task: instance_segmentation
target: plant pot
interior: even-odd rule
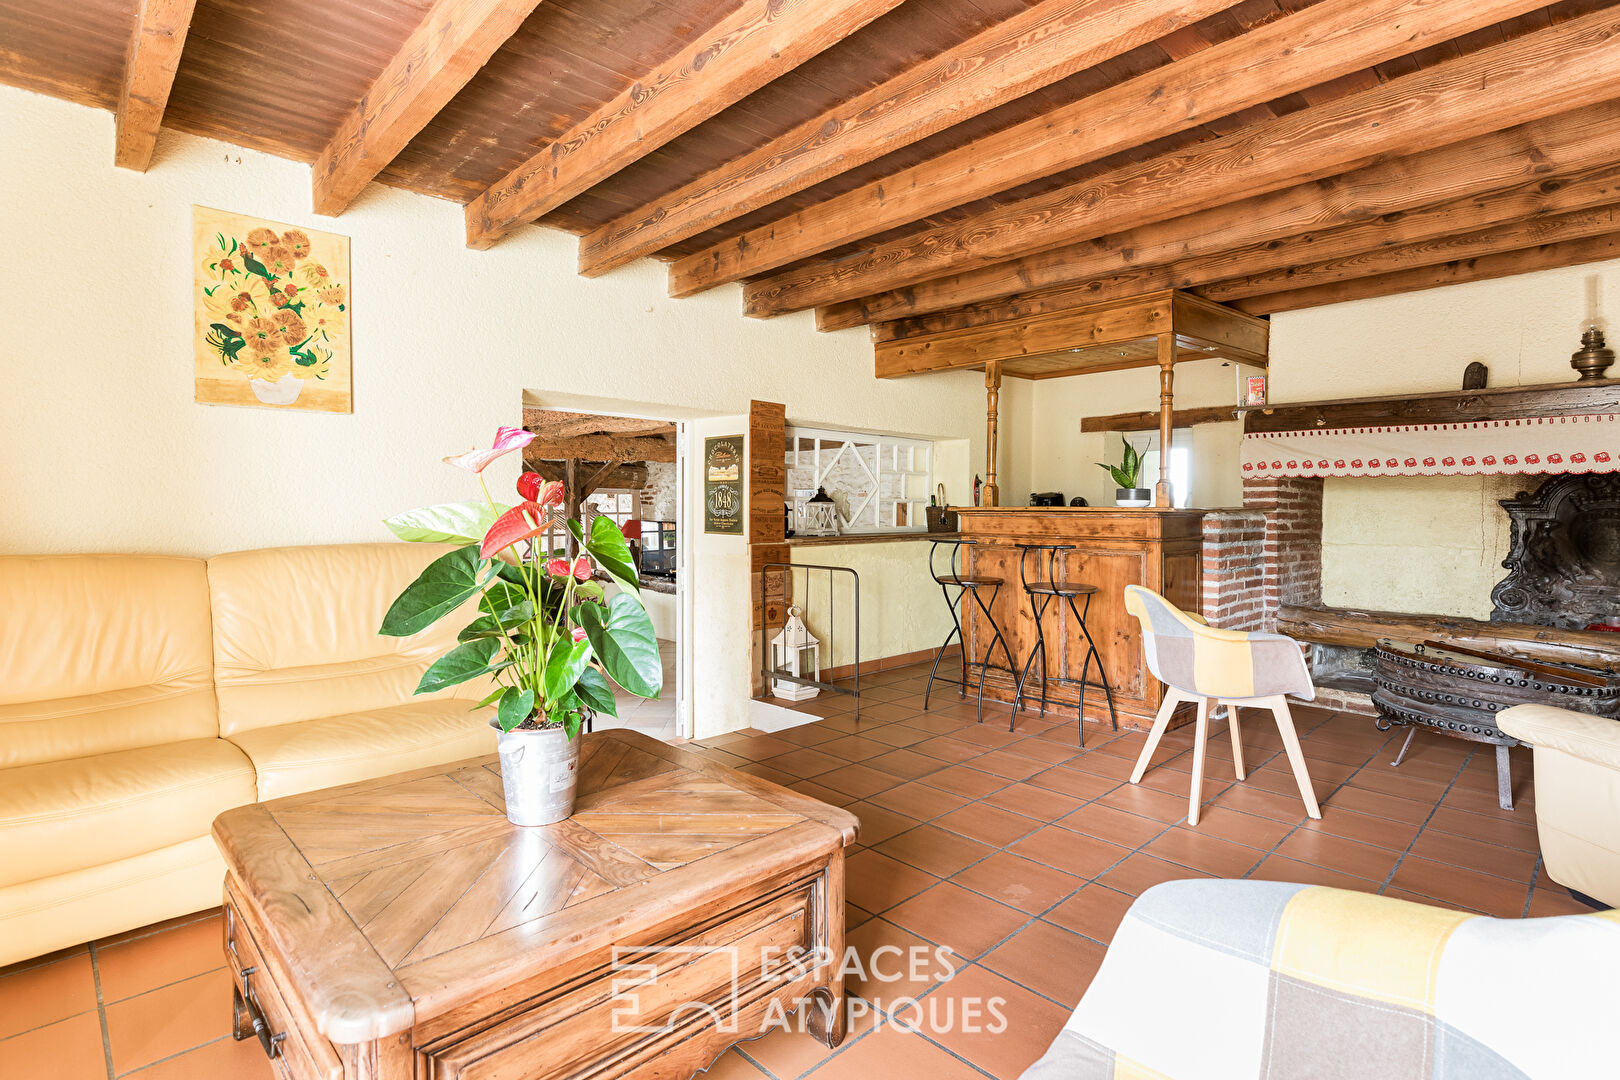
[[[569,817],[573,811],[579,756],[578,739],[569,739],[562,728],[502,731],[494,718],[489,723],[496,728],[506,815],[513,824],[527,827],[553,824]]]
[[[256,398],[262,403],[276,405],[286,405],[294,403],[300,394],[305,381],[294,373],[287,373],[274,382],[264,379],[249,379],[250,387]]]
[[[1143,488],[1116,488],[1116,506],[1123,507],[1142,507],[1149,506],[1152,501],[1152,490]]]

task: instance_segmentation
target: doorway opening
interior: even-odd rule
[[[644,700],[616,688],[617,717],[598,715],[595,728],[628,727],[667,741],[690,737],[691,719],[681,675],[686,644],[681,638],[684,567],[682,476],[684,426],[679,420],[526,406],[523,411],[524,428],[537,437],[524,450],[524,469],[565,484],[567,518],[580,520],[588,533],[597,516],[613,519],[628,540],[641,584],[641,600],[653,624],[663,669],[663,692],[658,699]],[[548,550],[574,552],[575,540],[561,526],[545,536]],[[610,597],[619,588],[604,579]]]

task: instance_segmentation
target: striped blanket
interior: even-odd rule
[[[1174,1080],[1579,1080],[1620,1076],[1620,912],[1515,920],[1476,916],[1389,898],[1329,888],[1268,882],[1204,880],[1168,882],[1148,890],[1130,908],[1093,983],[1046,1055],[1023,1074],[1023,1080],[1169,1079]]]

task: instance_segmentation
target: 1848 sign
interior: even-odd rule
[[[744,534],[742,474],[743,436],[732,436],[705,439],[704,481],[705,533]]]

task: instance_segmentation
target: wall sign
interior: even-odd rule
[[[709,533],[740,535],[744,533],[742,470],[744,436],[734,436],[705,438],[704,469],[704,532]]]

